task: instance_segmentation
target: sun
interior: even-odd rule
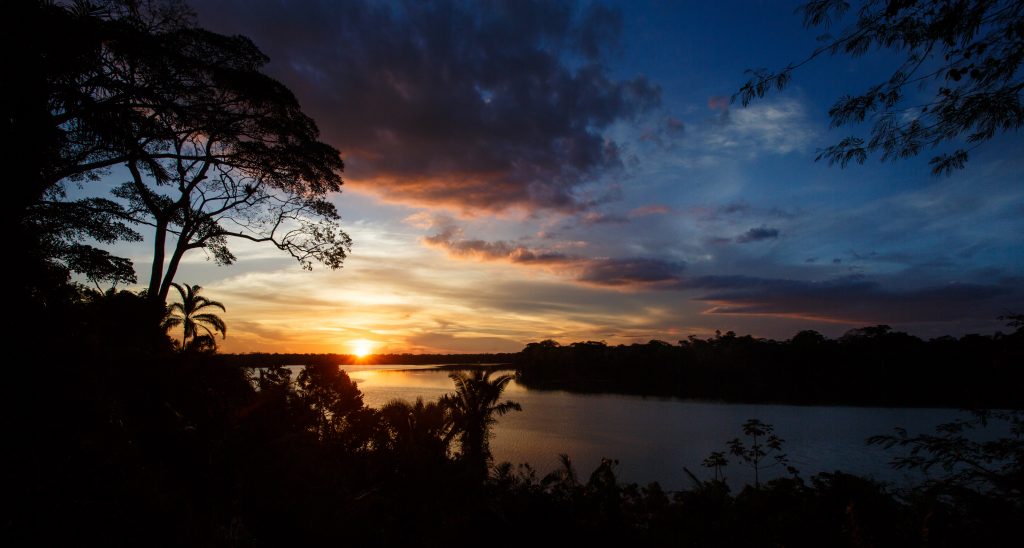
[[[373,342],[365,339],[358,339],[350,342],[354,355],[359,358],[362,358],[368,355],[372,352],[374,344]]]

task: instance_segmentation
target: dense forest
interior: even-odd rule
[[[1019,315],[1007,318],[1012,334],[947,336],[926,341],[881,325],[850,330],[838,339],[829,339],[814,331],[803,331],[783,342],[727,333],[704,339],[691,336],[677,345],[655,340],[645,344],[609,346],[602,342],[579,342],[563,346],[550,340],[528,344],[516,357],[519,382],[531,388],[625,393],[754,402],[904,406],[934,406],[1024,408],[1024,397],[1018,388],[1024,385],[1024,325]]]

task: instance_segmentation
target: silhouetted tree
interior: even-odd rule
[[[897,428],[894,435],[877,435],[868,439],[868,444],[876,444],[886,448],[900,447],[908,450],[907,454],[894,457],[891,462],[896,469],[920,469],[927,472],[942,471],[937,475],[946,486],[964,487],[985,492],[993,492],[1009,500],[1021,501],[1024,496],[1024,411],[973,410],[969,417],[936,426],[934,434],[911,435],[904,428]]]
[[[456,393],[447,395],[442,400],[443,404],[450,409],[453,425],[458,433],[462,458],[476,471],[486,475],[487,464],[491,457],[489,446],[490,428],[496,421],[495,417],[504,415],[512,411],[521,411],[520,404],[508,400],[499,402],[506,387],[514,378],[510,375],[501,375],[491,380],[493,371],[478,369],[471,372],[457,372],[449,375],[455,384]]]
[[[763,461],[770,457],[774,462],[766,466],[783,465],[788,465],[788,456],[782,452],[782,444],[784,440],[775,435],[773,426],[756,419],[749,419],[742,426],[744,434],[750,438],[750,447],[743,443],[738,437],[728,442],[730,453],[754,471],[754,488],[760,487],[760,471],[766,467]],[[789,471],[794,471],[790,466]]]
[[[807,57],[776,72],[760,69],[752,70],[753,77],[736,93],[744,106],[774,89],[783,89],[791,80],[793,71],[820,56],[841,54],[858,57],[877,49],[892,51],[900,63],[887,80],[872,85],[858,94],[843,95],[829,110],[832,127],[871,121],[869,136],[850,136],[820,152],[818,158],[844,167],[852,161],[862,164],[870,154],[880,153],[883,161],[916,156],[921,150],[953,145],[953,149],[931,158],[932,173],[950,173],[965,166],[970,151],[1001,133],[1019,130],[1024,122],[1024,107],[1020,104],[1024,81],[1019,73],[1024,54],[1024,3],[1014,0],[866,0],[859,3],[854,23],[835,36],[824,36],[825,43]],[[801,6],[805,27],[829,27],[851,8],[846,0],[814,0]]]
[[[296,379],[297,390],[296,399],[310,417],[308,423],[310,431],[315,434],[317,438],[326,443],[356,448],[361,445],[365,432],[355,432],[355,426],[360,426],[360,412],[365,410],[361,392],[345,371],[336,366],[307,366],[303,368]]]
[[[102,161],[100,149],[108,150],[114,141],[112,134],[132,125],[125,116],[140,120],[145,114],[118,98],[116,92],[100,98],[82,92],[96,81],[93,76],[103,71],[103,62],[96,53],[103,43],[125,29],[100,15],[112,10],[82,2],[62,5],[38,0],[15,0],[4,4],[5,22],[2,36],[4,50],[13,53],[4,59],[2,122],[5,136],[4,176],[7,180],[1,221],[8,238],[8,252],[23,259],[23,267],[12,271],[23,295],[40,298],[32,292],[45,291],[65,281],[69,270],[85,273],[92,281],[116,283],[136,281],[130,261],[112,255],[91,245],[92,240],[105,243],[140,237],[116,217],[124,209],[111,200],[90,199],[71,204],[59,201],[63,194],[60,181],[86,179]]]
[[[455,434],[449,409],[439,401],[424,402],[423,398],[417,398],[413,404],[403,400],[391,400],[380,408],[380,417],[384,422],[390,434],[391,449],[397,452],[404,460],[414,463],[426,461],[435,461],[447,457],[449,446]]]
[[[709,456],[702,461],[702,466],[714,470],[714,481],[725,481],[725,479],[723,468],[728,465],[728,460],[725,456],[724,452],[712,452]]]
[[[32,104],[33,119],[11,115],[17,126],[39,124],[35,156],[41,157],[32,175],[33,190],[26,199],[24,218],[45,215],[66,223],[69,212],[99,219],[111,218],[154,229],[153,264],[148,286],[150,300],[165,301],[182,257],[190,250],[203,249],[220,265],[235,261],[226,244],[231,237],[272,244],[296,258],[305,269],[315,260],[331,268],[340,267],[350,247],[350,239],[338,226],[339,215],[325,196],[340,189],[342,164],[338,151],[321,141],[315,123],[303,113],[290,90],[260,71],[268,60],[246,37],[220,35],[195,27],[195,15],[179,0],[140,3],[127,0],[108,0],[99,4],[75,3],[69,6],[18,3],[44,36],[67,32],[53,37],[62,47],[51,47],[34,38],[28,42],[39,49],[42,69],[24,75],[42,96]],[[86,199],[67,204],[62,185],[98,178],[113,166],[122,166],[131,179],[114,190],[114,200]],[[94,252],[86,260],[67,258],[66,266],[123,278],[124,264]],[[138,235],[121,230],[102,235],[108,240]],[[52,247],[61,252],[82,251],[70,244]],[[57,231],[51,237],[66,241],[68,231]]]
[[[215,347],[214,334],[219,333],[226,338],[226,325],[220,317],[208,310],[218,308],[222,311],[227,311],[221,302],[211,300],[198,294],[202,288],[198,285],[180,285],[176,283],[171,284],[180,293],[181,301],[170,304],[167,308],[167,316],[164,322],[165,328],[169,330],[179,326],[183,329],[181,346],[183,350],[191,349],[198,350]]]

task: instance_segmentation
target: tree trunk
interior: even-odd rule
[[[163,268],[167,230],[167,222],[158,218],[155,234],[154,251],[154,255],[150,281],[148,291],[148,297],[150,301],[159,302],[166,302],[166,295],[161,295],[161,287],[163,279]]]

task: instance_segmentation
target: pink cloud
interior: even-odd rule
[[[630,218],[635,218],[653,215],[659,215],[671,213],[671,209],[669,206],[661,204],[651,204],[649,205],[641,206],[633,209],[626,215]]]

